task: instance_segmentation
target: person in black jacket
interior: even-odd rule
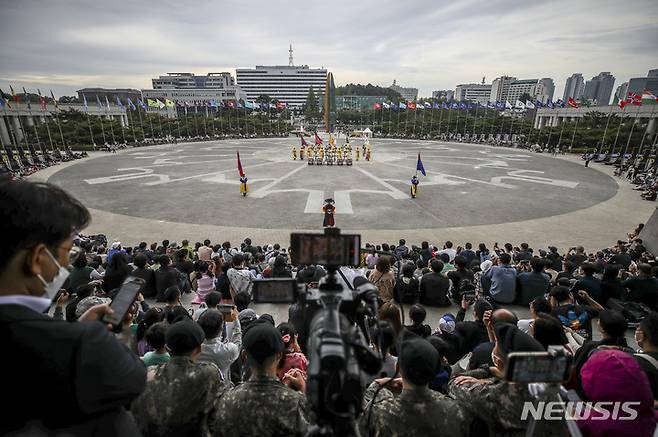
[[[85,227],[91,218],[87,209],[61,189],[50,184],[21,181],[1,181],[0,186],[0,221],[3,225],[3,249],[0,253],[0,336],[6,351],[11,351],[14,359],[0,360],[0,372],[4,377],[0,386],[3,393],[11,394],[11,401],[5,404],[0,422],[0,436],[16,431],[24,435],[121,436],[139,435],[134,421],[124,408],[145,389],[146,370],[142,362],[99,321],[102,315],[111,312],[107,304],[93,307],[80,317],[76,324],[50,318],[46,313],[51,301],[65,281],[74,234]]]
[[[136,268],[132,273],[133,276],[143,279],[145,282],[141,292],[144,297],[149,298],[155,297],[156,291],[155,271],[153,269],[146,267],[148,260],[147,256],[143,253],[138,253],[134,256],[134,260],[133,262]]]
[[[426,306],[449,306],[450,302],[448,297],[449,281],[441,272],[443,269],[444,265],[442,261],[436,259],[431,261],[430,266],[432,271],[422,276],[420,283],[420,303]]]
[[[167,289],[173,286],[179,286],[179,272],[171,266],[171,258],[167,255],[160,255],[159,260],[160,268],[155,271],[156,302],[165,302],[164,294]]]

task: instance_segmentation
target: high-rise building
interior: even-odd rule
[[[625,82],[620,85],[617,88],[615,92],[613,103],[617,104],[616,103],[620,100],[626,98],[628,92],[629,82]]]
[[[653,69],[648,71],[647,77],[637,78],[631,78],[628,83],[627,92],[630,92],[640,94],[645,90],[651,91],[654,95],[658,95],[658,69]]]
[[[590,80],[586,82],[583,97],[586,99],[593,101],[600,106],[609,105],[615,81],[615,77],[610,74],[610,72],[602,72]]]
[[[434,90],[436,91],[432,91],[432,99],[448,101],[452,101],[454,98],[454,90]]]
[[[266,95],[273,99],[286,103],[292,107],[302,107],[305,103],[309,91],[312,87],[318,100],[318,104],[322,105],[322,97],[326,91],[328,71],[323,68],[313,69],[306,65],[294,66],[291,46],[289,52],[289,66],[257,66],[253,69],[243,68],[236,69],[236,75],[237,83],[247,95],[249,100],[254,100],[262,95]]]
[[[494,102],[503,102],[508,99],[509,88],[511,83],[516,80],[516,77],[506,76],[502,76],[495,79],[492,83],[489,101]]]
[[[454,94],[456,101],[468,101],[486,104],[490,99],[492,85],[488,84],[476,84],[472,83],[470,84],[461,84],[457,85]]]
[[[525,100],[529,95],[530,98],[544,102],[550,99],[552,100],[555,88],[553,79],[549,78],[535,79],[520,79],[510,76],[501,76],[493,81],[489,98],[493,102],[503,102],[508,101],[512,104],[526,94]]]
[[[225,72],[219,73],[209,73],[204,76],[197,76],[192,73],[172,73],[152,79],[153,89],[191,89],[195,88],[200,89],[227,88],[235,85],[234,80],[230,73]]]
[[[396,84],[396,80],[394,80],[393,83],[389,88],[397,92],[401,95],[404,100],[409,101],[416,101],[418,96],[418,89],[411,87],[402,87]]]
[[[569,98],[576,100],[580,99],[583,95],[584,89],[584,81],[583,77],[581,73],[573,73],[566,81],[563,97],[563,101],[567,102]]]

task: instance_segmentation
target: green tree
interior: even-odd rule
[[[524,93],[519,96],[519,100],[524,103],[528,101],[535,101],[529,93]],[[515,102],[510,102],[513,103]]]
[[[304,107],[304,114],[306,118],[311,120],[316,119],[320,117],[318,103],[313,87],[310,87],[306,100]]]

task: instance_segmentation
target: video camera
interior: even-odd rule
[[[260,280],[254,281],[253,300],[258,303],[292,303],[291,320],[300,334],[301,343],[309,358],[307,395],[317,418],[317,424],[310,429],[308,435],[347,436],[358,435],[356,419],[362,410],[363,388],[361,379],[362,371],[375,375],[381,368],[383,357],[369,348],[370,326],[376,325],[377,309],[377,289],[369,282],[354,288],[339,271],[341,266],[358,266],[360,262],[360,235],[341,235],[339,229],[329,228],[322,234],[309,234],[295,233],[291,235],[290,254],[294,265],[323,265],[327,272],[315,290],[290,279]],[[339,281],[339,274],[343,277],[343,281]]]

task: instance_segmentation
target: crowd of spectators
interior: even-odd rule
[[[306,394],[309,361],[305,344],[293,317],[283,321],[258,311],[251,301],[254,280],[262,278],[295,278],[298,283],[316,287],[327,273],[322,265],[291,265],[290,253],[279,244],[259,244],[247,238],[240,244],[165,240],[128,245],[99,236],[79,236],[91,218],[85,207],[54,185],[21,181],[0,181],[0,218],[7,230],[0,256],[0,331],[13,358],[2,360],[3,392],[16,394],[5,410],[0,432],[21,435],[54,432],[70,435],[303,435],[315,421]],[[641,226],[611,247],[595,251],[573,246],[562,253],[555,247],[533,248],[526,244],[497,246],[445,243],[439,247],[428,242],[409,247],[404,239],[395,244],[365,245],[361,268],[340,267],[340,278],[347,289],[369,281],[376,289],[380,305],[377,329],[373,329],[372,346],[384,358],[380,373],[361,375],[365,391],[360,427],[368,435],[432,435],[450,429],[452,435],[524,435],[529,422],[520,419],[524,403],[535,401],[527,386],[504,379],[508,355],[513,352],[539,352],[561,345],[573,358],[573,368],[565,384],[587,402],[638,400],[637,417],[627,422],[592,417],[576,422],[585,435],[612,435],[617,432],[651,436],[656,427],[658,384],[658,263],[639,237]],[[131,275],[144,279],[144,286],[115,334],[101,320],[122,283]],[[541,420],[536,423],[535,435],[564,435],[565,423]],[[428,312],[445,312],[434,326],[426,320]],[[530,308],[530,319],[518,319],[518,304]],[[630,325],[635,327],[635,345],[625,338]]]

